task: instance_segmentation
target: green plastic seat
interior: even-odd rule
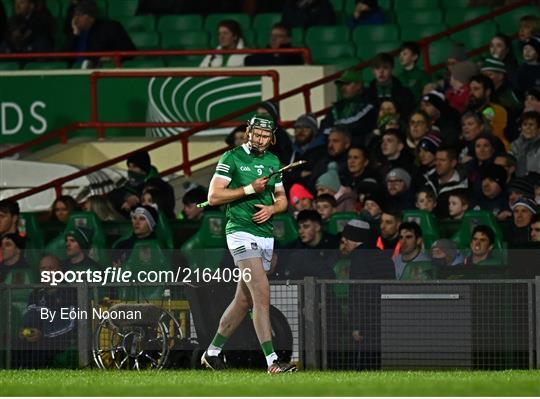
[[[424,210],[415,209],[413,210],[408,210],[404,211],[402,220],[405,222],[416,222],[420,227],[422,231],[423,235],[423,239],[425,248],[430,248],[434,241],[436,241],[440,236],[437,222],[433,214],[428,212]]]
[[[454,41],[460,42],[464,44],[467,50],[472,50],[483,46],[489,44],[490,40],[497,32],[497,28],[496,24],[492,21],[488,21],[471,27],[459,32],[454,33],[451,37]]]
[[[3,71],[15,71],[20,69],[20,65],[19,62],[13,61],[1,61],[0,64],[0,70]]]
[[[293,47],[304,47],[304,29],[302,28],[293,28],[291,31],[292,40],[291,40]]]
[[[439,6],[438,1],[430,0],[394,0],[394,10],[397,12],[409,10],[415,10],[416,13],[418,9],[423,11],[428,10],[438,9]]]
[[[108,5],[108,14],[111,19],[114,19],[118,17],[127,16],[135,16],[137,11],[138,5],[138,0],[111,0]]]
[[[264,30],[260,29],[256,29],[256,40],[255,47],[258,48],[265,48],[269,45],[270,39],[271,30],[269,29]]]
[[[158,218],[155,231],[159,242],[164,249],[173,249],[174,245],[173,238],[174,234],[170,224],[164,213],[160,211],[158,214]]]
[[[340,234],[343,230],[345,226],[350,220],[358,218],[358,214],[351,212],[337,212],[332,215],[329,220],[327,226],[327,231],[329,234],[336,235]]]
[[[375,42],[398,41],[400,38],[398,26],[393,24],[384,24],[386,25],[381,25],[359,26],[353,30],[352,35],[353,42],[358,46],[363,44],[367,42]]]
[[[504,248],[503,240],[503,234],[498,222],[491,212],[483,210],[470,210],[465,213],[460,226],[456,234],[451,239],[457,243],[459,249],[468,249],[470,244],[473,230],[477,225],[485,225],[489,227],[494,231],[496,240],[495,239],[494,249],[498,249],[500,250]]]
[[[371,43],[367,42],[362,45],[357,45],[357,50],[356,54],[359,59],[368,60],[374,57],[379,53],[384,52],[389,52],[400,48],[401,42],[397,41],[390,41],[388,42],[383,42]]]
[[[186,31],[201,30],[203,26],[203,17],[198,14],[187,14],[183,15],[167,15],[160,17],[157,26],[157,30],[161,32],[172,31]]]
[[[334,59],[332,64],[335,65],[337,70],[340,70],[347,69],[360,63],[362,61],[361,60],[355,57],[337,57],[339,58]]]
[[[119,21],[128,32],[152,32],[155,30],[156,22],[156,17],[152,15],[141,15],[137,16],[124,16],[118,19]]]
[[[98,16],[103,18],[108,17],[108,8],[109,4],[108,0],[96,0],[95,2],[98,8],[98,12],[99,12]],[[68,7],[69,9],[69,3],[71,2],[64,2],[66,5],[66,11]],[[66,13],[62,14],[66,16]],[[112,0],[113,2],[117,0]]]
[[[342,13],[343,10],[344,12],[345,2],[344,0],[330,0],[330,2],[336,14],[341,13]]]
[[[32,267],[37,267],[38,264],[41,257],[42,250],[44,247],[44,235],[36,215],[32,213],[21,213],[19,216],[18,229],[21,235],[23,235],[26,239],[26,247],[24,253],[27,260]]]
[[[293,217],[288,214],[278,214],[273,216],[272,221],[274,229],[274,237],[276,241],[279,246],[284,247],[296,240],[298,236],[297,224]]]
[[[62,5],[56,0],[48,0],[47,3],[47,7],[54,18],[58,17],[58,18],[62,16]]]
[[[442,31],[446,29],[444,25],[438,24],[440,25],[432,25],[410,26],[402,29],[401,33],[401,37],[403,41],[417,41],[424,38],[431,36]]]
[[[281,21],[281,13],[259,13],[254,16],[252,27],[258,31],[263,30],[263,31],[270,30],[274,24]]]
[[[224,251],[227,247],[225,234],[226,218],[224,213],[213,211],[205,212],[202,219],[200,229],[179,248],[187,261],[190,268],[193,270],[206,267],[214,269],[218,267]]]
[[[130,36],[133,42],[138,50],[153,50],[160,49],[160,37],[159,33],[155,32],[131,32]]]
[[[334,64],[336,60],[345,57],[354,57],[356,52],[356,46],[352,43],[336,43],[332,44],[321,44],[311,48],[312,59],[314,64]]]
[[[401,275],[399,279],[401,281],[425,281],[432,280],[432,267],[430,261],[420,261],[416,262],[412,262],[407,264]]]
[[[444,9],[448,11],[448,10],[452,10],[459,9],[463,11],[469,7],[470,5],[470,0],[441,0],[441,4]]]
[[[229,20],[231,19],[237,21],[241,27],[243,31],[250,28],[251,24],[251,19],[249,15],[242,13],[214,13],[207,16],[204,22],[204,29],[214,35],[216,34],[219,23],[224,20]]]
[[[315,26],[307,29],[305,35],[305,40],[306,45],[312,49],[322,44],[339,43],[345,43],[349,41],[350,37],[350,29],[345,26]]]
[[[518,31],[520,18],[524,16],[529,15],[539,16],[540,12],[539,13],[538,7],[530,6],[525,6],[511,11],[507,13],[495,17],[495,21],[499,27],[499,30],[504,33],[512,34]]]
[[[24,66],[24,70],[52,70],[65,69],[69,69],[68,64],[65,62],[29,62]]]
[[[451,27],[471,20],[479,17],[485,15],[491,11],[489,7],[472,7],[465,10],[459,9],[452,9],[447,11],[445,17],[445,21],[449,27]]]
[[[450,50],[453,44],[453,42],[447,39],[442,39],[437,41],[430,43],[429,47],[430,61],[432,65],[441,63],[446,62]]]
[[[167,257],[162,249],[158,240],[145,240],[135,243],[130,256],[123,267],[124,270],[131,271],[135,277],[141,272],[154,272],[171,271],[171,266],[170,261]],[[139,301],[157,299],[163,298],[164,287],[158,283],[154,286],[126,287],[119,287],[118,290],[119,299],[126,301],[131,301],[135,300]],[[147,274],[147,277],[152,276]]]
[[[345,14],[347,18],[351,16],[355,8],[357,0],[345,0],[343,8]],[[384,10],[382,11],[388,11],[392,9],[392,1],[394,0],[379,0],[378,2],[379,6]]]
[[[191,31],[185,31],[181,32],[177,31],[170,31],[162,32],[161,37],[161,45],[162,49],[206,49],[210,47],[208,32],[201,30],[193,30]]]
[[[422,25],[432,25],[439,24],[443,22],[443,15],[441,10],[437,9],[431,9],[433,10],[417,11],[412,11],[406,10],[396,13],[398,23],[402,28],[415,26]],[[444,31],[444,27],[441,27],[440,31]]]
[[[163,68],[167,66],[164,60],[160,58],[146,58],[148,59],[143,59],[127,60],[122,63],[122,68],[148,69],[157,68]]]

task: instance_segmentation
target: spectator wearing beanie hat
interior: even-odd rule
[[[477,198],[476,205],[473,209],[480,210],[486,210],[492,212],[496,216],[503,211],[508,210],[508,197],[506,191],[506,171],[502,166],[491,164],[481,170],[481,195]]]
[[[68,270],[75,271],[84,271],[88,269],[93,270],[100,270],[101,266],[88,256],[92,245],[92,240],[93,230],[83,227],[76,227],[64,233],[65,241],[65,248],[67,259],[62,264],[62,269],[66,271]]]
[[[437,128],[446,142],[450,143],[457,142],[459,136],[461,131],[460,120],[460,113],[446,103],[446,99],[443,94],[437,91],[432,91],[422,97],[421,105],[421,109],[428,114],[431,118],[433,126]]]
[[[494,102],[504,107],[507,111],[509,116],[509,120],[513,120],[517,118],[522,108],[522,104],[513,91],[509,83],[508,72],[505,65],[502,61],[492,58],[486,58],[484,61],[480,70],[482,74],[486,76],[492,80],[494,87],[494,91],[491,97]]]
[[[432,244],[431,249],[431,255],[432,265],[436,267],[444,267],[461,265],[463,263],[464,259],[463,255],[459,251],[455,242],[449,239],[439,239]]]
[[[476,64],[469,60],[459,62],[453,65],[449,66],[450,76],[450,88],[446,91],[445,96],[449,105],[460,113],[463,113],[467,106],[469,101],[470,93],[469,80],[470,82],[471,77],[478,73],[478,68]]]
[[[132,230],[133,232],[131,236],[126,239],[117,241],[113,246],[113,263],[115,266],[122,265],[128,259],[135,244],[139,241],[156,239],[155,229],[158,218],[157,210],[152,205],[136,206],[131,213]]]
[[[289,194],[290,204],[295,210],[296,215],[300,211],[311,209],[313,209],[313,201],[314,197],[303,185],[296,183],[290,188]]]
[[[519,95],[523,96],[530,88],[540,86],[540,38],[536,36],[531,36],[523,45],[523,54],[524,62],[516,71],[513,82],[513,86],[517,90]]]
[[[316,182],[317,196],[324,194],[328,194],[333,195],[337,203],[336,212],[355,212],[357,199],[351,188],[342,185],[337,171],[337,164],[334,162],[330,162],[327,167],[327,171],[320,176],[319,177]]]
[[[0,251],[1,249],[3,259],[0,263],[0,283],[4,282],[4,281],[10,272],[21,271],[30,271],[30,267],[24,256],[25,243],[25,238],[21,237],[18,233],[5,233],[0,239]]]
[[[391,207],[398,209],[401,211],[408,209],[414,209],[414,194],[411,188],[412,177],[405,169],[400,168],[396,168],[389,171],[385,178],[386,186],[386,204]]]
[[[424,175],[432,171],[435,166],[435,155],[442,142],[442,138],[438,132],[432,131],[421,139],[417,147],[417,156],[419,167],[414,175],[413,182],[413,187],[419,187],[423,185],[425,179]]]
[[[529,227],[533,218],[538,212],[538,208],[536,202],[530,198],[522,197],[517,200],[511,207],[512,213],[513,214],[512,223],[507,228],[504,235],[505,239],[508,243],[510,248],[517,247],[528,244],[530,241],[530,234]]]

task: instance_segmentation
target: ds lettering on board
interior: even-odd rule
[[[14,135],[21,132],[23,129],[36,135],[40,135],[47,131],[48,124],[45,116],[46,106],[45,102],[39,100],[32,102],[27,106],[23,106],[16,102],[6,101],[0,102],[0,134],[5,136]]]

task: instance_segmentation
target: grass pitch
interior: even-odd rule
[[[460,371],[448,372],[323,372],[303,371],[296,373],[277,375],[268,375],[263,371],[231,371],[219,372],[186,370],[153,372],[81,370],[1,370],[0,375],[0,396],[52,396],[258,396],[467,396],[540,396],[540,370],[477,372]]]

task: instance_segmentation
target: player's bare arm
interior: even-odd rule
[[[268,177],[262,177],[253,181],[250,185],[233,189],[228,188],[229,180],[218,176],[215,174],[210,183],[208,199],[210,206],[219,206],[242,198],[248,195],[263,192],[268,182]]]

